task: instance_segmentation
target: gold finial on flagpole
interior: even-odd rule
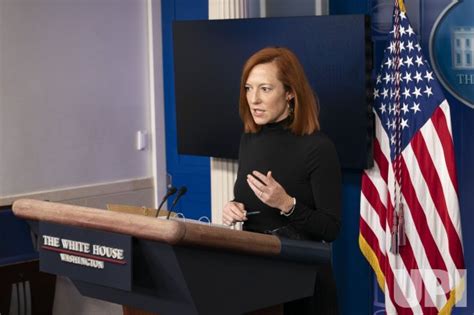
[[[400,9],[402,12],[406,12],[406,10],[405,5],[403,0],[398,0],[399,5]]]

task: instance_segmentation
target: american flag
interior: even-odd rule
[[[384,52],[384,58],[377,76],[373,93],[376,137],[374,141],[374,167],[365,171],[362,178],[359,244],[362,252],[374,270],[380,288],[384,291],[386,314],[427,314],[450,313],[452,308],[462,297],[464,289],[464,261],[454,151],[451,129],[450,108],[427,61],[423,56],[417,37],[405,13],[396,2],[393,18],[393,28],[389,35],[388,46]]]

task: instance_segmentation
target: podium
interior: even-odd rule
[[[269,307],[293,300],[313,295],[317,265],[329,263],[331,255],[330,245],[322,243],[281,239],[275,236],[228,229],[223,227],[172,220],[158,219],[137,215],[34,200],[23,199],[15,202],[13,208],[15,215],[28,220],[33,231],[38,234],[40,253],[40,267],[42,271],[69,277],[83,295],[124,305],[128,314],[144,314],[140,310],[165,315],[223,314],[237,315]]]

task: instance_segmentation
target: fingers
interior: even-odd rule
[[[270,171],[267,172],[267,176],[257,171],[253,171],[252,174],[247,175],[247,182],[249,186],[260,200],[265,201],[266,195],[271,195],[275,189],[275,184],[278,184],[272,176],[272,172]]]
[[[233,201],[232,203],[241,211],[243,212],[245,211],[244,204],[242,203]]]
[[[268,171],[266,176],[269,180],[270,181],[274,180],[272,176],[272,172],[270,171]]]
[[[249,175],[247,179],[247,182],[249,186],[257,197],[262,200],[263,193],[263,185],[260,184],[262,188],[259,188],[255,182],[259,182],[256,179]]]
[[[245,217],[245,211],[242,203],[231,202],[229,209],[232,216],[237,219],[244,219]]]
[[[245,221],[247,220],[246,216],[246,212],[242,203],[234,202],[228,202],[230,203],[226,204],[223,210],[223,216],[222,214],[223,223],[227,225],[231,225],[236,222]]]
[[[253,171],[252,174],[254,176],[260,180],[264,185],[269,185],[271,182],[269,178],[267,177],[269,173],[271,176],[271,172],[270,170],[267,174],[267,176],[257,171]]]
[[[254,191],[257,195],[262,191],[265,189],[265,185],[253,176],[249,174],[248,176],[247,174],[247,181],[250,186]]]

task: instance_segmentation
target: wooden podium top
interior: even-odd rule
[[[281,251],[281,240],[276,236],[243,231],[239,231],[216,226],[149,217],[135,214],[115,212],[99,209],[28,199],[21,199],[14,202],[13,211],[16,216],[30,220],[42,221],[78,227],[94,229],[130,235],[138,238],[151,240],[166,243],[172,245],[197,246],[227,250],[263,256],[278,256]]]

